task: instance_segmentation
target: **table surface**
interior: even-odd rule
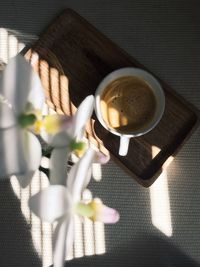
[[[30,44],[37,39],[41,32],[60,11],[67,7],[73,8],[107,36],[174,88],[180,95],[200,109],[200,49],[200,39],[199,35],[200,19],[199,14],[200,2],[195,0],[189,1],[153,1],[141,0],[131,1],[81,0],[61,0],[25,1],[8,0],[0,2],[0,56],[5,60],[16,52],[13,45],[5,54],[5,47],[10,39],[14,44],[18,40],[18,50],[25,44]],[[129,267],[134,261],[134,266],[200,266],[199,240],[200,218],[200,185],[199,181],[200,165],[200,129],[196,130],[173,161],[167,170],[150,189],[142,188],[112,161],[101,170],[97,167],[93,175],[104,178],[100,183],[92,182],[90,188],[94,195],[98,195],[108,204],[117,208],[121,213],[121,220],[117,225],[105,228],[106,253],[100,256],[86,257],[71,261],[65,266],[121,266],[125,264]],[[13,194],[13,189],[9,183],[5,182],[0,185],[0,266],[43,266],[38,252],[47,259],[43,265],[50,263],[50,248],[45,240],[45,225],[41,225],[34,216],[24,215],[27,210],[26,203],[29,191],[20,191],[15,188]],[[2,37],[9,31],[9,38]],[[12,182],[13,188],[18,186]],[[32,192],[37,189],[33,185]],[[50,227],[46,235],[51,233]],[[22,199],[18,200],[17,195]]]

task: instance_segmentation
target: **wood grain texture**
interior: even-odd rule
[[[45,89],[49,105],[59,112],[62,112],[69,115],[75,112],[76,108],[87,95],[94,94],[97,87],[101,80],[109,73],[117,69],[130,66],[147,69],[110,40],[102,34],[84,19],[72,10],[68,9],[63,12],[56,19],[42,35],[39,40],[25,55],[31,62],[40,75]],[[166,99],[166,108],[162,119],[155,129],[143,136],[131,139],[128,155],[125,157],[118,156],[119,138],[110,133],[103,128],[96,119],[95,113],[87,128],[88,132],[88,138],[104,152],[109,151],[114,160],[130,173],[141,185],[148,187],[155,181],[169,157],[174,156],[184,142],[199,123],[199,113],[197,109],[188,103],[181,97],[176,94],[169,86],[158,78],[164,90]],[[152,150],[154,146],[156,153],[152,157]]]

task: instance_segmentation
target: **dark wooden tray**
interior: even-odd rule
[[[147,69],[139,63],[115,44],[96,29],[84,19],[72,10],[68,9],[59,15],[46,31],[42,34],[40,38],[26,55],[39,73],[46,91],[49,105],[59,111],[68,114],[72,114],[75,106],[79,105],[82,100],[89,94],[94,94],[97,86],[104,76],[116,69],[123,67],[132,66]],[[88,128],[88,137],[105,152],[105,146],[110,152],[112,157],[123,167],[143,186],[148,187],[155,181],[169,157],[174,155],[199,122],[199,115],[198,110],[179,96],[165,83],[157,77],[164,89],[166,98],[166,107],[163,118],[156,128],[142,137],[132,138],[131,141],[128,155],[125,157],[118,156],[119,138],[106,131],[95,119],[95,114]]]

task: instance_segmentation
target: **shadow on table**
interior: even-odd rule
[[[153,235],[148,234],[144,235],[140,236],[131,243],[123,246],[110,253],[104,254],[106,255],[93,256],[77,259],[65,263],[65,267],[79,267],[83,266],[92,267],[96,266],[111,267],[119,267],[123,266],[128,267],[175,267],[179,266],[184,267],[184,266],[193,267],[199,267],[200,265],[192,259],[186,255],[179,249],[168,240],[164,237]]]
[[[33,245],[30,230],[31,230],[24,217],[21,212],[20,201],[15,195],[13,191],[9,180],[4,180],[6,181],[1,181],[0,188],[0,250],[0,266],[3,267],[12,266],[19,267],[25,266],[38,267],[42,266],[42,264]]]

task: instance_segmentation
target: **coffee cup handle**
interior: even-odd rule
[[[122,135],[120,138],[119,154],[121,156],[126,156],[128,152],[130,137],[129,137]]]

